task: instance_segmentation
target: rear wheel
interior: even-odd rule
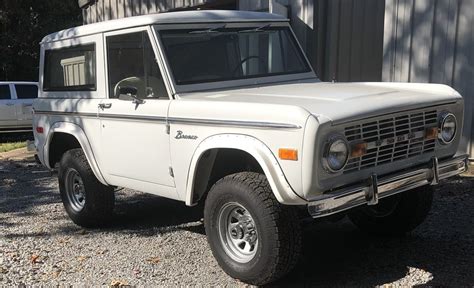
[[[433,195],[433,186],[423,186],[403,193],[386,198],[380,200],[379,204],[372,206],[367,206],[361,207],[349,213],[349,217],[353,223],[361,229],[371,234],[388,235],[402,235],[413,230],[423,222],[428,215],[432,205]]]
[[[282,205],[276,200],[265,176],[257,173],[243,172],[224,177],[213,186],[206,199],[204,213],[204,218],[207,237],[213,254],[224,271],[231,276],[250,284],[259,285],[267,284],[285,275],[294,267],[298,260],[301,247],[301,232],[298,220],[298,211],[294,207]]]
[[[95,227],[102,226],[108,223],[113,213],[114,201],[114,192],[112,187],[104,185],[98,181],[88,163],[82,149],[73,149],[64,153],[60,161],[58,177],[61,197],[66,211],[71,219],[78,225],[85,227]]]

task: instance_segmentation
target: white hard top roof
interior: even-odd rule
[[[289,21],[280,15],[260,12],[241,11],[229,10],[200,10],[198,11],[189,11],[152,14],[141,16],[130,17],[107,21],[71,28],[50,34],[43,38],[42,43],[55,41],[82,36],[94,34],[140,26],[144,26],[154,24],[169,24],[192,23],[241,22],[262,22]]]

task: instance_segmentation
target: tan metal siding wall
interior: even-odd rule
[[[474,0],[386,0],[383,69],[383,80],[399,82],[421,82],[442,83],[452,86],[464,96],[466,109],[463,142],[463,148],[474,158],[474,45],[473,41],[474,13]]]
[[[321,12],[327,12],[326,31],[326,41],[325,54],[323,75],[323,80],[350,81],[381,81],[384,9],[385,1],[381,0],[330,0],[326,2],[326,8],[322,10],[319,14],[322,18]]]
[[[168,11],[182,8],[198,6],[207,3],[216,1],[208,0],[97,0],[96,2],[83,10],[83,16],[84,24],[88,24],[107,20],[134,16]]]

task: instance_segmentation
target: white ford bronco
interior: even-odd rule
[[[400,234],[416,228],[429,213],[433,195],[432,185],[467,170],[466,156],[457,154],[463,123],[463,98],[448,86],[429,84],[371,83],[323,83],[317,78],[296,39],[286,18],[266,13],[225,11],[193,11],[141,16],[77,27],[46,36],[41,43],[40,80],[40,97],[34,104],[34,123],[35,143],[41,162],[51,170],[58,166],[59,189],[66,210],[73,222],[86,228],[107,224],[114,210],[114,188],[124,187],[180,201],[190,206],[203,203],[205,229],[211,249],[220,266],[231,276],[252,284],[265,284],[284,276],[297,262],[301,248],[300,220],[306,216],[316,218],[335,214],[348,216],[356,226],[371,233]]]

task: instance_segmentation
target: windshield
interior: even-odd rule
[[[164,30],[158,31],[173,75],[177,85],[234,80],[288,74],[303,73],[311,71],[289,28],[285,27],[270,27],[268,24],[260,27],[230,28],[219,27],[215,28],[184,30]]]

